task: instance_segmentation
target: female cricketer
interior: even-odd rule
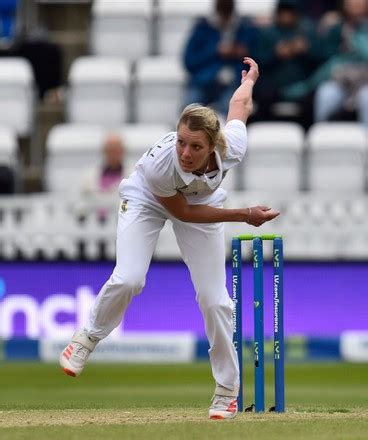
[[[258,76],[258,65],[250,58],[244,58],[243,63],[249,66],[249,71],[243,70],[240,84],[230,100],[226,125],[221,129],[218,117],[212,109],[194,103],[184,109],[177,124],[177,131],[169,133],[161,139],[142,156],[129,178],[122,180],[119,188],[121,204],[117,229],[117,250],[116,265],[111,276],[99,292],[85,327],[74,334],[70,343],[60,355],[60,363],[65,373],[74,377],[80,375],[90,354],[98,342],[110,334],[113,329],[119,325],[133,297],[141,292],[157,240],[166,220],[170,219],[184,262],[188,266],[196,293],[196,299],[203,317],[210,348],[209,352],[212,372],[216,385],[208,417],[215,419],[234,418],[237,413],[237,398],[239,385],[239,369],[236,353],[232,342],[233,330],[232,314],[233,306],[225,285],[225,263],[224,222],[243,222],[257,226],[275,218],[279,213],[264,206],[258,206],[236,209],[224,209],[222,205],[226,198],[226,192],[219,185],[229,169],[241,162],[246,151],[247,141],[246,122],[252,111],[252,91]]]

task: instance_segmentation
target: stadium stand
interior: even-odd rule
[[[363,260],[367,259],[368,233],[368,228],[366,220],[368,213],[368,207],[367,198],[363,196],[352,198],[347,205],[347,212],[341,224],[344,232],[344,240],[340,242],[342,258],[346,260]]]
[[[184,44],[187,36],[195,20],[201,16],[206,16],[211,13],[213,4],[212,0],[205,0],[201,1],[191,0],[160,0],[158,3],[158,21],[157,25],[158,43],[158,54],[166,56],[180,56],[184,48]]]
[[[136,122],[145,123],[170,123],[173,127],[181,110],[180,106],[182,101],[183,87],[185,79],[185,73],[180,63],[179,59],[170,57],[147,57],[139,60],[136,67],[135,86],[134,100],[136,109]]]
[[[278,0],[247,1],[249,0],[238,0],[236,3],[239,15],[249,17],[261,25],[269,22],[275,9]]]
[[[261,122],[250,125],[248,133],[248,139],[249,145],[246,160],[244,160],[243,187],[248,190],[266,190],[271,192],[280,191],[293,193],[299,191],[302,187],[302,158],[304,143],[304,132],[301,126],[295,123],[289,122]]]
[[[312,191],[343,192],[349,192],[353,194],[358,194],[363,192],[366,187],[366,167],[367,139],[365,130],[361,124],[353,122],[329,122],[325,123],[317,123],[312,126],[307,135],[307,150],[309,157],[308,168],[308,188]]]
[[[17,167],[17,151],[18,147],[16,135],[14,131],[8,126],[0,126],[0,164],[9,166],[13,168]]]
[[[10,194],[15,192],[19,183],[18,181],[19,169],[17,157],[18,149],[18,144],[16,136],[12,128],[0,126],[0,194]]]
[[[115,2],[104,0],[95,0],[93,4],[91,13],[92,15],[90,35],[90,50],[93,55],[119,56],[129,60],[136,60],[142,57],[149,56],[152,52],[152,22],[153,4],[151,0]]]
[[[75,123],[95,123],[110,126],[117,125],[127,121],[128,115],[128,97],[130,73],[130,63],[122,58],[98,57],[78,57],[72,65],[69,73],[68,80],[69,85],[66,105],[67,121]]]
[[[30,136],[34,127],[35,94],[34,85],[34,78],[32,68],[29,62],[22,58],[11,57],[0,59],[0,124],[8,126],[14,129],[19,137],[25,137]]]
[[[80,49],[67,50],[67,63],[74,58],[67,72],[66,94],[61,94],[66,124],[59,124],[54,116],[41,128],[48,133],[44,145],[34,133],[39,106],[35,99],[34,76],[29,63],[24,59],[0,58],[0,163],[14,167],[21,174],[24,166],[19,160],[20,139],[31,136],[34,148],[46,149],[46,157],[42,165],[45,194],[2,196],[0,212],[0,258],[12,260],[17,258],[36,259],[40,257],[52,260],[59,258],[78,259],[114,258],[117,198],[81,198],[74,193],[83,170],[97,162],[103,137],[109,129],[121,134],[127,148],[126,173],[132,171],[137,160],[162,135],[174,129],[181,106],[185,74],[180,62],[182,46],[195,19],[212,12],[213,0],[199,1],[150,0],[118,2],[97,0],[84,3],[83,24],[88,18],[86,3],[90,5],[90,30],[82,36],[78,32],[77,18],[69,27],[73,32],[73,42]],[[255,229],[237,223],[225,225],[228,257],[231,236],[246,231],[263,233],[278,232],[285,235],[285,257],[290,260],[368,260],[367,193],[367,135],[361,124],[350,122],[330,122],[314,124],[306,133],[300,125],[292,122],[252,122],[248,123],[249,147],[243,165],[226,177],[223,187],[228,190],[227,207],[266,204],[280,210],[282,215],[270,225]],[[271,17],[277,2],[273,0],[259,2],[237,0],[238,13],[262,25]],[[169,222],[163,230],[154,256],[158,259],[178,259],[179,253]],[[62,11],[51,2],[37,1],[50,12],[41,14],[44,18],[51,17],[51,10]],[[54,37],[70,35],[60,26],[52,23]],[[102,206],[108,214],[103,224],[97,214]],[[80,53],[81,40],[88,42],[85,50]],[[270,249],[265,248],[265,257],[270,258]]]
[[[55,192],[67,194],[76,192],[80,187],[80,181],[82,174],[81,170],[86,169],[90,166],[94,165],[100,158],[100,150],[104,139],[105,131],[102,127],[90,124],[60,124],[53,127],[49,133],[47,140],[46,147],[45,182],[45,186],[49,192]]]
[[[115,249],[115,236],[118,201],[116,197],[110,197],[82,199],[74,195],[55,197],[55,193],[10,197],[2,197],[0,212],[0,245],[1,259],[12,260],[19,258],[29,260],[39,259],[52,260],[63,258],[68,260],[83,259],[93,260],[105,256],[113,260]],[[99,209],[104,209],[105,215],[103,223],[99,220]]]
[[[118,131],[125,142],[127,155],[124,166],[125,175],[129,175],[134,170],[134,166],[141,156],[163,136],[172,130],[171,126],[163,124],[151,124],[149,123],[145,124],[133,123],[131,124],[126,124],[120,127]]]

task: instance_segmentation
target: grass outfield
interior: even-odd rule
[[[50,439],[54,440],[85,439],[207,439],[240,439],[275,440],[288,438],[313,440],[368,439],[368,365],[342,363],[296,364],[288,365],[286,369],[286,382],[287,414],[264,414],[244,413],[230,421],[211,421],[207,419],[207,412],[213,390],[209,364],[149,366],[139,365],[106,365],[90,363],[81,377],[76,379],[63,375],[57,365],[32,363],[2,363],[0,367],[0,439]],[[251,371],[245,375],[247,404],[253,403]],[[271,365],[266,368],[268,406],[272,405]]]

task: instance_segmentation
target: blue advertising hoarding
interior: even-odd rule
[[[42,262],[0,263],[0,338],[69,338],[75,328],[80,327],[87,318],[89,310],[101,286],[109,276],[113,268],[112,263],[106,262],[92,263]],[[285,336],[300,335],[311,337],[334,337],[347,330],[368,330],[368,297],[367,293],[368,265],[363,263],[286,263],[285,268]],[[172,263],[154,262],[151,266],[144,291],[134,299],[123,322],[117,331],[117,335],[126,331],[143,332],[158,331],[191,331],[199,337],[205,336],[202,318],[195,300],[195,295],[186,266],[179,262]],[[243,332],[246,338],[252,335],[253,321],[252,305],[253,279],[251,266],[246,263],[243,269]],[[266,263],[264,276],[266,336],[272,336],[272,266]],[[230,265],[227,269],[229,291],[231,278]]]

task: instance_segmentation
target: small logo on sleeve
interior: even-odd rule
[[[123,200],[121,204],[121,213],[126,213],[128,209],[128,200]]]

